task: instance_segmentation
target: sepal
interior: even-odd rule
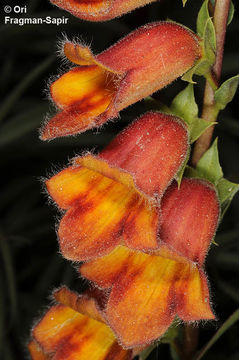
[[[196,168],[194,168],[187,166],[185,172],[186,176],[198,178],[206,179],[212,182],[215,186],[218,193],[221,210],[221,220],[224,215],[234,197],[239,190],[239,184],[229,181],[225,179],[223,173],[219,160],[218,148],[217,144],[217,140],[216,138],[211,146],[204,154],[198,162]]]
[[[214,97],[215,101],[215,105],[218,110],[222,110],[226,107],[229,102],[231,102],[237,90],[239,82],[239,75],[237,75],[233,77],[229,79],[228,79],[223,83],[221,85],[215,92]]]

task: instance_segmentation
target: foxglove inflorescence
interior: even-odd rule
[[[74,158],[69,166],[46,180],[47,192],[63,214],[58,225],[58,235],[60,251],[65,258],[75,262],[81,277],[90,281],[91,291],[78,295],[63,287],[53,293],[54,303],[33,329],[29,350],[33,360],[62,359],[88,359],[89,355],[96,360],[130,360],[146,346],[164,334],[176,318],[186,322],[214,319],[207,279],[204,269],[205,258],[216,231],[219,219],[220,209],[217,191],[213,184],[206,180],[197,178],[178,177],[190,153],[189,130],[183,119],[172,114],[155,111],[148,112],[133,122],[97,155],[89,152]],[[76,134],[97,127],[118,116],[121,110],[164,87],[193,67],[202,55],[201,42],[197,35],[181,25],[171,22],[157,22],[143,26],[95,57],[89,48],[80,44],[66,41],[63,48],[64,56],[76,65],[51,84],[49,93],[60,111],[43,126],[40,137],[45,141],[57,137]],[[69,11],[80,18],[94,21],[110,19],[152,1],[119,0],[99,1],[52,0],[53,3]]]

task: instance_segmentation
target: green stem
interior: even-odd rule
[[[216,58],[215,63],[212,70],[213,76],[219,85],[221,75],[224,47],[228,15],[230,6],[230,0],[216,0],[214,10],[213,21],[215,29],[216,35]],[[215,122],[218,116],[218,112],[215,108],[214,103],[214,90],[209,83],[212,82],[207,80],[206,82],[204,94],[202,114],[202,118],[210,122]],[[213,134],[214,126],[211,126],[203,133],[197,141],[195,145],[193,154],[192,158],[192,162],[193,166],[195,166],[206,150],[209,148]]]

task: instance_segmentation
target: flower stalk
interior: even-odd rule
[[[217,85],[219,85],[221,74],[225,40],[227,21],[229,12],[230,4],[230,0],[216,0],[214,9],[213,20],[216,36],[216,58],[215,63],[212,69],[212,74],[214,78]],[[203,104],[202,114],[202,118],[210,122],[215,122],[218,116],[219,110],[215,108],[214,95],[215,89],[213,89],[211,85],[207,79],[205,86]],[[209,148],[213,134],[214,126],[211,126],[204,132],[196,142],[192,158],[192,165],[195,166],[206,150]]]

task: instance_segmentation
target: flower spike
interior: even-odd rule
[[[61,252],[66,258],[76,261],[85,261],[105,255],[111,251],[123,241],[127,247],[144,251],[149,251],[157,249],[159,245],[158,235],[160,218],[159,201],[164,192],[180,168],[188,151],[188,134],[184,124],[177,117],[153,112],[144,115],[132,124],[114,139],[111,144],[96,157],[88,155],[74,159],[73,165],[50,178],[46,183],[49,194],[61,208],[67,210],[60,223],[58,232]]]
[[[69,360],[74,359],[81,360],[85,360],[89,358],[89,354],[94,360],[129,360],[133,358],[133,353],[122,348],[118,343],[111,329],[105,324],[96,298],[90,297],[86,294],[80,296],[64,287],[55,292],[53,295],[57,302],[57,304],[51,307],[40,321],[34,328],[32,332],[32,339],[28,346],[32,360],[51,360],[55,359],[62,360]]]
[[[212,184],[202,180],[194,179],[183,179],[179,190],[176,184],[172,184],[162,200],[161,237],[161,245],[158,250],[151,254],[134,251],[120,244],[108,255],[82,265],[79,270],[83,276],[95,283],[103,289],[111,289],[105,312],[106,319],[116,334],[122,345],[126,348],[145,345],[155,340],[164,334],[174,319],[176,315],[184,321],[195,321],[203,319],[214,319],[215,317],[211,308],[207,280],[202,267],[206,252],[216,230],[219,214],[218,198]]]
[[[78,66],[65,73],[52,83],[50,88],[51,96],[60,111],[46,123],[41,132],[41,140],[48,140],[62,136],[77,134],[94,127],[98,127],[110,119],[116,118],[121,110],[162,88],[190,69],[201,55],[201,50],[197,36],[192,32],[179,24],[168,22],[157,22],[143,26],[130,34],[108,49],[94,57],[89,48],[82,45],[68,42],[64,43],[64,53],[69,60]]]
[[[52,4],[60,7],[68,11],[75,16],[85,20],[92,21],[106,21],[120,16],[133,10],[137,8],[156,1],[156,0],[96,0],[76,0],[51,0]]]

